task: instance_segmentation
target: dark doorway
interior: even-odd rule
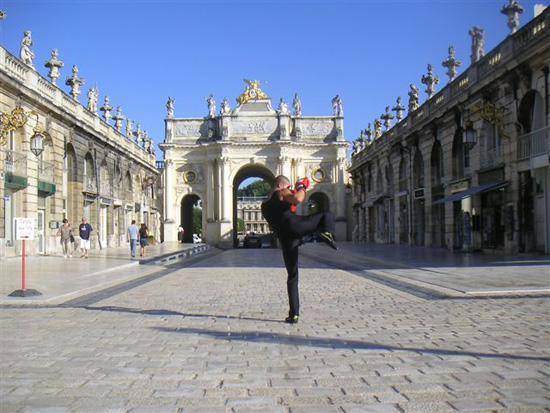
[[[181,203],[181,224],[184,230],[183,243],[194,243],[195,240],[202,239],[202,206],[200,197],[194,194],[191,194],[184,197]]]

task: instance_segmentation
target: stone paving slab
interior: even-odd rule
[[[112,293],[108,291],[81,296],[63,304],[38,307],[0,306],[1,396],[0,411],[135,412],[290,412],[439,411],[497,411],[543,409],[550,404],[550,299],[545,297],[523,297],[492,299],[426,299],[381,285],[350,271],[335,268],[304,255],[300,259],[302,312],[299,325],[281,323],[287,311],[286,276],[279,250],[229,250],[197,261],[192,266],[179,263],[155,267],[163,275]]]

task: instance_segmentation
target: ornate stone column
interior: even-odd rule
[[[170,159],[165,159],[164,167],[165,173],[165,199],[164,232],[164,237],[165,241],[173,241],[177,240],[177,229],[176,222],[174,218],[173,208],[174,206],[174,193],[175,189],[173,167],[174,169],[174,161]]]
[[[336,220],[335,225],[335,239],[341,241],[345,241],[347,237],[346,201],[345,186],[345,169],[346,157],[339,157],[335,166],[335,180],[334,185],[336,185],[336,194],[335,216]]]

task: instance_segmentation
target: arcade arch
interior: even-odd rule
[[[241,183],[250,178],[258,178],[268,183],[271,188],[275,181],[275,176],[266,166],[258,164],[247,164],[238,169],[233,180],[233,246],[236,247],[239,245],[238,236],[238,222],[239,218],[243,219],[245,217],[239,217],[239,211],[244,211],[244,209],[238,206],[239,201],[237,192]],[[257,221],[261,221],[259,206],[260,200],[249,200],[255,209],[254,214],[256,214]],[[244,202],[246,200],[240,200]]]

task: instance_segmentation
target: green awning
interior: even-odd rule
[[[38,181],[38,191],[44,192],[50,194],[55,194],[56,190],[56,186],[55,184],[41,181]]]
[[[14,188],[12,189],[17,189],[26,188],[28,185],[28,181],[27,177],[16,175],[10,172],[6,172],[4,177],[4,181],[7,187]]]

